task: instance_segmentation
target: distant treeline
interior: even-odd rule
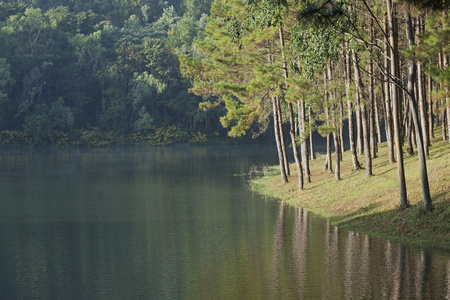
[[[195,52],[193,41],[203,37],[211,0],[167,0],[95,0],[89,1],[61,0],[27,1],[0,1],[0,132],[0,144],[13,145],[79,144],[84,145],[97,145],[129,143],[165,144],[173,141],[204,142],[209,138],[226,136],[226,132],[219,123],[220,108],[204,111],[199,109],[201,97],[188,93],[192,81],[182,77],[179,70],[178,55]]]

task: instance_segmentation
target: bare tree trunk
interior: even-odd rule
[[[361,155],[363,154],[363,133],[361,121],[360,97],[360,93],[356,92],[355,95],[355,106],[356,126],[356,130],[357,144],[358,154]]]
[[[393,81],[391,87],[393,114],[394,135],[396,147],[398,176],[400,197],[400,208],[404,209],[409,206],[407,201],[406,184],[404,172],[404,168],[402,148],[400,132],[399,115],[399,99],[398,90]],[[399,75],[397,65],[399,62],[398,57],[395,52],[398,51],[396,47],[396,36],[394,30],[394,12],[395,8],[393,5],[392,0],[386,0],[387,9],[388,29],[387,34],[389,35],[390,51],[391,62],[390,64],[391,74],[395,80],[399,80]]]
[[[324,166],[324,169],[327,169],[330,174],[334,171],[332,171],[331,149],[331,134],[327,132],[326,139],[326,150],[327,150],[326,154],[326,158]],[[327,75],[327,71],[324,71],[324,91],[325,89],[324,96],[324,106],[326,119],[326,123],[329,128],[330,124],[330,121],[328,105],[328,101],[329,95],[327,89],[327,80],[328,82]]]
[[[335,173],[334,171],[336,181],[340,180],[340,172],[341,148],[339,143],[340,137],[338,133],[339,132],[338,127],[342,127],[340,123],[338,126],[338,120],[336,108],[337,108],[336,101],[337,96],[336,95],[336,90],[334,89],[330,92],[330,96],[328,99],[332,98],[331,117],[327,110],[327,121],[329,117],[331,118],[331,122],[334,128],[332,133],[335,151]],[[332,64],[330,60],[327,65],[328,80],[331,82],[333,78]],[[331,155],[328,163],[331,165]],[[326,106],[328,110],[328,108],[329,104]]]
[[[447,123],[448,137],[449,143],[450,141],[450,97],[448,96],[449,94],[448,84],[445,84],[445,88],[446,110],[446,117]],[[449,64],[448,60],[448,56],[445,54],[443,56],[443,62],[444,68],[448,69]]]
[[[303,190],[303,171],[302,166],[300,161],[300,157],[298,151],[298,147],[296,143],[295,129],[294,118],[293,112],[292,103],[288,103],[289,108],[290,122],[290,134],[293,151],[294,156],[297,169],[298,177],[298,184],[299,190]]]
[[[407,123],[407,153],[408,155],[412,155],[414,154],[413,143],[412,134],[413,130],[412,117],[411,113],[408,114]]]
[[[311,182],[310,175],[309,161],[308,154],[308,149],[307,142],[308,136],[306,130],[306,124],[305,104],[304,100],[301,100],[297,101],[299,120],[299,134],[301,142],[301,158],[303,165],[305,182],[307,183]]]
[[[281,138],[279,130],[280,130],[280,127],[278,123],[278,111],[277,113],[278,107],[277,102],[275,98],[276,97],[272,97],[273,112],[274,126],[274,131],[277,148],[278,155],[280,168],[280,171],[283,183],[287,183],[288,181],[285,168],[284,157],[284,152],[282,148],[281,142]]]
[[[378,104],[377,97],[375,97],[374,109],[375,115],[376,132],[377,134],[377,142],[380,143],[382,142],[381,131],[380,121],[380,117],[378,108]]]
[[[287,153],[284,134],[282,117],[281,114],[281,106],[279,96],[276,96],[275,98],[277,106],[277,114],[280,137],[280,140],[283,153],[284,153],[283,158],[284,167],[286,172],[287,176],[290,176],[290,170]]]
[[[443,141],[447,140],[446,123],[446,114],[445,109],[442,109],[440,115],[441,113],[440,123],[441,121],[441,125],[442,137]],[[441,100],[440,103],[441,103],[440,107],[443,107],[445,104],[444,100]]]
[[[424,207],[426,211],[432,211],[432,205],[429,187],[429,183],[427,174],[426,159],[423,140],[421,134],[422,133],[416,108],[415,98],[414,91],[415,67],[415,62],[412,60],[410,60],[408,70],[408,87],[409,100],[410,108],[414,124],[415,129],[415,133],[417,141],[417,149],[419,156],[419,160],[423,195]],[[406,26],[409,45],[411,50],[415,47],[411,16],[407,5],[407,10],[405,14],[406,20]]]
[[[385,119],[386,135],[388,147],[389,163],[392,164],[395,162],[394,153],[394,141],[393,143],[394,135],[393,128],[392,109],[391,92],[391,88],[388,75],[384,79],[385,111]],[[385,72],[389,74],[390,72],[390,57],[389,42],[386,36],[385,41],[385,57],[384,62]],[[384,30],[387,34],[388,30],[388,23],[387,16],[384,16]]]
[[[433,111],[433,107],[432,88],[432,79],[431,75],[428,75],[428,121],[428,133],[430,137],[430,141],[432,137],[433,139],[434,137],[434,126]]]
[[[314,149],[313,130],[312,131],[313,126],[312,109],[310,108],[308,108],[309,129],[310,148],[310,159],[312,160],[316,159],[315,151]]]
[[[344,109],[343,107],[344,105],[342,101],[342,96],[339,104],[340,124],[341,122],[339,129],[339,140],[341,148],[341,152],[340,150],[341,155],[340,159],[342,160],[342,156],[345,151],[345,147],[343,139],[344,139],[344,127],[342,123],[344,119]]]
[[[446,130],[445,126],[446,122],[445,123],[446,115],[445,110],[441,110],[440,113],[440,118],[437,118],[436,126],[442,125],[441,126],[442,137],[445,142],[446,138]],[[445,59],[445,55],[443,51],[443,49],[441,49],[438,56],[439,66],[439,68],[443,69],[445,65],[444,61]],[[440,100],[439,103],[441,103],[437,105],[438,108],[442,107],[445,105],[445,101],[444,103],[440,102],[444,100]]]
[[[298,148],[296,142],[295,129],[295,125],[293,109],[292,103],[289,102],[288,105],[290,124],[290,130],[291,142],[293,150],[294,158],[297,167],[298,179],[299,189],[302,190],[303,188],[303,170],[301,165],[300,158],[298,151]],[[283,69],[285,80],[285,84],[287,88],[288,85],[287,81],[288,79],[288,74],[287,67],[284,55],[284,38],[283,29],[280,25],[279,29],[279,33],[281,53],[283,62]]]
[[[339,136],[337,133],[333,132],[334,145],[335,149],[335,180],[338,181],[340,180],[340,165],[341,155],[340,153],[341,149],[339,145]]]
[[[426,156],[430,155],[429,154],[429,146],[430,144],[429,139],[427,115],[427,108],[426,97],[424,82],[424,76],[423,65],[421,62],[417,62],[417,93],[419,113],[420,113],[421,128],[424,141],[425,151]],[[422,19],[419,15],[416,19],[416,35],[419,35],[423,33],[423,23]]]
[[[369,88],[368,86],[369,98],[368,108],[369,126],[370,137],[371,153],[373,158],[377,158],[377,145],[375,123],[375,107],[374,74],[374,68],[372,55],[370,55],[369,58],[368,73],[369,71]],[[375,43],[375,33],[373,23],[373,18],[370,18],[369,23],[370,39],[370,43],[373,44]],[[371,53],[373,50],[371,48]]]
[[[350,95],[351,75],[351,63],[350,56],[348,53],[348,43],[347,41],[345,52],[345,83],[347,99],[348,118],[349,134],[349,139],[350,149],[352,160],[353,169],[357,170],[361,168],[357,155],[355,143],[354,126],[354,122],[352,104]]]
[[[363,98],[359,98],[361,99],[360,105],[361,115],[361,121],[363,129],[363,135],[364,151],[366,163],[365,170],[366,168],[366,178],[372,176],[372,160],[370,148],[370,140],[369,125],[365,102]],[[362,95],[363,93],[363,86],[361,78],[359,69],[357,53],[354,51],[352,51],[353,60],[354,68],[354,72],[356,87],[356,93]]]

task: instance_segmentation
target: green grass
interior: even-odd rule
[[[365,179],[365,169],[353,170],[349,151],[345,152],[341,164],[341,181],[334,181],[334,175],[323,170],[324,156],[310,162],[312,182],[307,184],[302,192],[298,190],[295,165],[291,165],[291,176],[288,184],[283,184],[280,177],[278,167],[266,167],[259,171],[258,176],[251,180],[250,185],[252,189],[259,193],[273,198],[280,199],[289,205],[300,206],[314,213],[329,219],[333,225],[379,237],[405,242],[422,245],[434,246],[450,250],[450,141],[443,141],[439,130],[435,130],[436,138],[432,140],[429,157],[427,161],[427,167],[434,210],[427,214],[423,208],[421,182],[417,155],[404,155],[405,171],[408,199],[410,207],[404,210],[399,210],[399,194],[396,163],[390,165],[388,161],[387,145],[383,143],[379,147],[377,158],[373,159],[373,176]],[[364,166],[364,156],[360,156],[360,163]]]

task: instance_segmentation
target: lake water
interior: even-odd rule
[[[258,196],[246,189],[244,173],[253,165],[275,164],[277,156],[273,146],[227,146],[223,147],[179,147],[167,148],[75,151],[36,151],[28,153],[0,152],[0,299],[450,299],[450,253],[434,249],[423,249],[368,237],[332,227],[324,220],[307,213]]]

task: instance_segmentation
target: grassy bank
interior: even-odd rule
[[[432,140],[429,159],[427,163],[430,188],[434,209],[430,214],[423,211],[422,193],[418,159],[417,155],[410,156],[405,154],[404,158],[408,200],[411,206],[404,211],[399,210],[399,194],[396,164],[389,164],[386,142],[380,145],[378,157],[373,160],[373,177],[365,179],[365,169],[353,170],[349,151],[345,151],[341,165],[341,181],[334,181],[334,175],[323,170],[324,156],[310,162],[312,182],[307,184],[302,192],[298,190],[297,173],[294,165],[291,166],[291,176],[288,184],[283,184],[280,177],[278,167],[266,167],[259,170],[260,175],[251,181],[251,188],[261,194],[282,200],[289,205],[300,206],[312,212],[327,218],[336,226],[384,238],[417,244],[441,247],[450,250],[450,145],[448,141],[442,141],[440,130],[436,130],[436,138]],[[364,157],[359,157],[360,163],[364,165]]]

